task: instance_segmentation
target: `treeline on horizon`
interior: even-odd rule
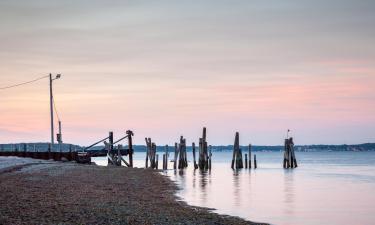
[[[340,145],[296,145],[295,148],[296,151],[304,152],[323,151],[375,151],[375,143],[363,143],[365,144],[348,145],[344,144]],[[24,151],[26,145],[27,151],[34,151],[34,145],[36,150],[41,152],[48,151],[50,143],[38,142],[40,143],[24,143],[4,144],[0,144],[0,151]],[[252,146],[252,151],[283,151],[285,146],[257,146]],[[61,148],[63,152],[70,151],[82,151],[86,147],[82,146],[64,143]],[[212,146],[212,152],[229,151],[233,151],[233,145],[219,145],[217,146]],[[146,145],[133,145],[134,152],[146,152]],[[104,150],[104,146],[96,146],[89,149],[89,151],[93,151]],[[165,146],[157,146],[157,152],[165,152]],[[53,151],[59,150],[59,145],[55,144],[53,147]],[[243,151],[247,151],[249,146],[240,146]],[[169,152],[174,152],[174,146],[169,146]],[[192,147],[187,145],[187,151],[192,151]],[[123,147],[127,149],[127,146]]]

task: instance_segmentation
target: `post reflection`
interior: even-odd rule
[[[284,190],[283,188],[284,196],[284,209],[283,209],[285,214],[288,215],[292,216],[294,213],[294,203],[295,199],[294,180],[294,171],[292,170],[284,170]]]

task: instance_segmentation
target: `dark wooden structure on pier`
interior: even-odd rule
[[[83,152],[86,153],[90,157],[104,156],[106,155],[108,159],[108,165],[112,165],[121,166],[123,162],[127,167],[133,167],[133,155],[134,153],[132,141],[133,133],[131,130],[127,130],[129,131],[126,131],[126,136],[125,136],[121,138],[116,141],[114,141],[113,134],[113,132],[109,132],[109,135],[103,139],[85,148]],[[98,144],[104,142],[104,148],[98,151],[96,150],[90,150],[90,147],[91,148]],[[128,148],[124,148],[123,145],[119,144],[116,147],[115,144],[119,143],[127,138],[128,142]],[[124,156],[128,156],[128,161],[125,160]]]
[[[82,158],[74,148],[73,150],[73,145],[69,145],[69,151],[51,151],[51,145],[49,145],[48,150],[38,149],[35,144],[28,144],[24,143],[26,144],[12,144],[12,149],[5,149],[3,144],[2,146],[1,144],[0,151],[0,156],[7,156],[24,157],[29,158],[49,160],[62,161],[76,161],[80,163],[85,161],[82,161]]]

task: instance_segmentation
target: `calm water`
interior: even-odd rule
[[[234,171],[230,169],[231,152],[214,152],[212,170],[208,172],[194,171],[191,161],[188,169],[180,171],[169,170],[163,173],[175,181],[182,189],[177,193],[182,199],[192,205],[215,208],[218,213],[240,216],[249,220],[269,223],[279,225],[308,225],[323,224],[338,225],[346,224],[371,225],[375,224],[375,152],[297,152],[299,167],[293,170],[285,170],[281,168],[282,152],[256,152],[258,163],[258,169]],[[143,167],[145,153],[136,153],[136,166]],[[103,159],[97,159],[98,164],[105,164]]]

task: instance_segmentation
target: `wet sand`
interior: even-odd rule
[[[94,165],[84,165],[68,162],[66,163],[31,159],[21,162],[13,157],[0,157],[0,164],[7,165],[0,168],[0,224],[203,224],[207,225],[214,224],[256,224],[236,217],[226,216],[213,213],[209,209],[189,206],[185,202],[179,201],[175,195],[177,187],[171,180],[155,171],[147,169],[136,169],[112,167],[101,167]],[[12,165],[9,160],[19,162]]]

